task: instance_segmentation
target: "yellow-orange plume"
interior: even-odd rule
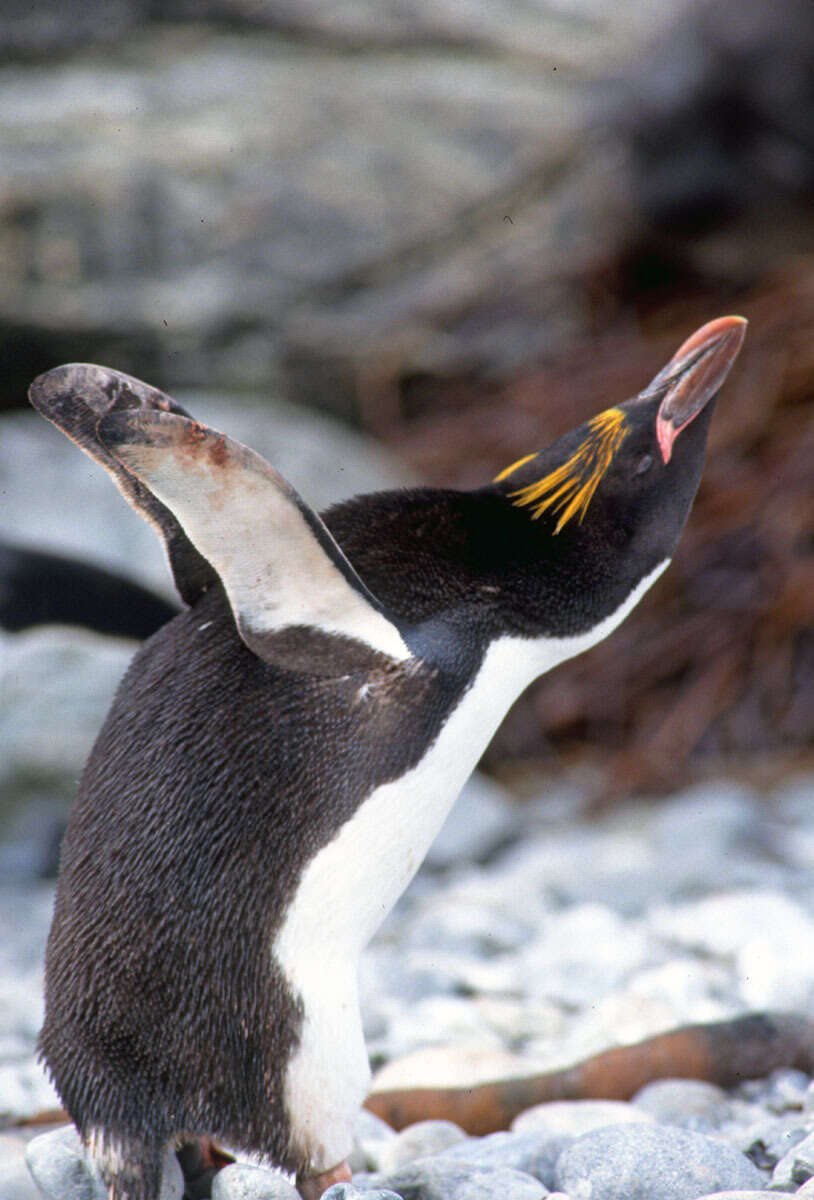
[[[516,506],[533,505],[532,518],[536,519],[549,509],[560,515],[554,533],[559,532],[574,515],[578,514],[580,523],[601,480],[607,471],[616,452],[627,434],[625,414],[619,408],[611,408],[591,419],[588,425],[588,433],[580,446],[567,461],[544,477],[509,494]],[[497,476],[495,482],[506,478],[535,455],[529,455],[517,461]]]

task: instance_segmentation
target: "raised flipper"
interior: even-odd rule
[[[282,631],[303,628],[352,639],[398,660],[410,656],[398,629],[357,574],[319,517],[303,502],[294,489],[257,454],[241,444],[186,417],[159,411],[115,411],[104,417],[98,424],[98,438],[135,478],[172,513],[191,542],[216,571],[225,588],[242,639],[258,656],[278,658],[279,638],[272,647],[270,637]]]
[[[156,529],[163,541],[178,592],[186,603],[193,604],[205,590],[217,582],[217,576],[211,564],[198,552],[171,511],[107,449],[98,436],[98,423],[106,414],[121,411],[156,411],[187,416],[184,409],[164,393],[126,374],[100,366],[77,363],[58,367],[39,376],[30,386],[29,398],[33,406],[108,471],[127,500]]]

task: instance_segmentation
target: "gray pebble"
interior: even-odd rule
[[[67,1125],[33,1139],[26,1148],[26,1159],[30,1171],[47,1200],[107,1200],[107,1191],[96,1168],[86,1157],[77,1132],[73,1125]],[[175,1154],[167,1151],[159,1200],[182,1200],[184,1185],[182,1172]]]
[[[745,1099],[759,1103],[774,1112],[780,1114],[791,1109],[799,1109],[805,1106],[808,1092],[811,1085],[809,1077],[802,1071],[790,1068],[774,1070],[766,1079],[748,1080],[739,1085],[738,1094]]]
[[[542,1200],[547,1194],[546,1188],[537,1180],[518,1170],[480,1168],[470,1163],[459,1163],[447,1160],[444,1155],[415,1161],[384,1178],[376,1177],[376,1184],[393,1189],[404,1200],[497,1200]]]
[[[592,1200],[680,1200],[722,1189],[761,1189],[765,1179],[755,1166],[741,1153],[702,1134],[656,1124],[650,1125],[620,1125],[592,1131],[579,1138],[563,1152],[557,1164],[556,1181],[560,1188],[575,1195],[590,1195]]]
[[[348,1161],[353,1174],[368,1170],[375,1171],[381,1169],[381,1158],[387,1146],[396,1139],[397,1134],[387,1123],[365,1108],[359,1111],[354,1127],[354,1144]]]
[[[444,1120],[427,1120],[415,1123],[402,1130],[395,1138],[384,1145],[379,1156],[378,1169],[387,1175],[410,1161],[436,1154],[460,1143],[468,1144],[469,1140],[463,1130],[454,1123]]]
[[[487,777],[476,773],[470,778],[426,855],[426,864],[433,869],[446,868],[464,859],[471,861],[483,861],[503,842],[507,840],[517,826],[518,808],[502,788]]]
[[[770,1080],[771,1093],[768,1099],[768,1106],[779,1113],[792,1109],[801,1109],[804,1105],[811,1085],[809,1077],[802,1071],[790,1068],[778,1070],[772,1073]]]
[[[698,1080],[682,1079],[664,1079],[648,1084],[634,1096],[632,1104],[661,1123],[704,1131],[717,1128],[728,1118],[731,1108],[725,1092],[713,1084]]]
[[[733,781],[721,780],[685,790],[660,804],[653,818],[653,838],[667,865],[673,860],[672,873],[688,891],[688,884],[698,881],[703,885],[720,870],[720,864],[727,861],[734,847],[741,847],[758,824],[756,798],[752,793]],[[681,846],[681,855],[671,855],[670,848]]]
[[[767,1118],[752,1126],[741,1140],[743,1152],[759,1167],[764,1170],[773,1170],[782,1160],[786,1160],[792,1151],[807,1138],[809,1129],[800,1124],[800,1113],[788,1113],[785,1120],[780,1118]]]
[[[33,1139],[26,1148],[26,1159],[32,1176],[48,1200],[106,1200],[106,1189],[98,1174],[86,1158],[77,1132],[73,1125],[67,1125]]]
[[[814,1176],[814,1130],[789,1150],[778,1162],[772,1174],[771,1183],[772,1187],[779,1188],[792,1184],[799,1186],[805,1183]]]
[[[524,947],[520,956],[526,985],[533,994],[560,1005],[579,1007],[590,1005],[597,996],[605,995],[619,986],[647,962],[649,944],[640,927],[624,919],[609,907],[593,903],[564,908],[555,922],[547,923]]]
[[[620,1123],[650,1123],[654,1118],[641,1107],[623,1101],[601,1100],[585,1100],[581,1101],[556,1101],[538,1105],[526,1110],[513,1120],[511,1128],[515,1133],[537,1132],[552,1135],[566,1135],[575,1138],[593,1129]]]
[[[300,1200],[298,1191],[293,1184],[280,1174],[265,1168],[244,1163],[235,1163],[222,1169],[214,1176],[211,1193],[211,1200]]]
[[[41,1194],[28,1169],[25,1154],[26,1145],[25,1140],[11,1132],[0,1134],[0,1200],[41,1200]]]
[[[734,1190],[719,1191],[712,1193],[707,1193],[702,1196],[694,1197],[693,1200],[767,1200],[770,1194],[766,1190],[742,1189],[736,1189]]]
[[[483,1169],[514,1169],[534,1177],[548,1187],[553,1186],[556,1163],[563,1148],[563,1138],[536,1133],[497,1132],[481,1138],[472,1138],[441,1153],[438,1157],[438,1161],[464,1163]]]
[[[381,1188],[369,1189],[357,1187],[353,1184],[345,1182],[333,1185],[323,1193],[321,1200],[403,1200],[396,1193],[388,1189]]]

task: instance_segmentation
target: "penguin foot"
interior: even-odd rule
[[[335,1183],[346,1182],[351,1182],[352,1174],[348,1162],[345,1160],[330,1169],[317,1175],[297,1178],[297,1187],[303,1200],[319,1200],[325,1190]]]
[[[189,1200],[202,1200],[210,1195],[211,1187],[214,1176],[224,1167],[235,1161],[233,1156],[222,1150],[209,1137],[187,1142],[175,1151],[182,1170],[185,1185],[184,1194]]]

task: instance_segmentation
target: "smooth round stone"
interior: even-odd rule
[[[629,1123],[650,1123],[655,1118],[643,1109],[628,1102],[607,1100],[585,1100],[581,1101],[554,1101],[534,1106],[518,1115],[512,1123],[511,1128],[514,1133],[537,1132],[559,1137],[565,1135],[575,1138],[594,1129],[610,1125]]]
[[[86,1157],[78,1133],[73,1125],[67,1125],[33,1139],[26,1148],[26,1159],[32,1176],[48,1200],[107,1200],[107,1191],[96,1168]],[[159,1200],[182,1200],[184,1189],[183,1175],[175,1154],[168,1149],[165,1160]]]
[[[394,1192],[385,1188],[376,1188],[370,1189],[360,1188],[351,1183],[344,1182],[333,1185],[323,1193],[321,1200],[403,1200]]]
[[[610,908],[597,904],[581,904],[559,913],[556,921],[548,923],[536,938],[525,947],[521,953],[524,975],[532,994],[569,1006],[580,1007],[592,1004],[596,998],[614,989],[647,963],[649,950],[647,938],[637,926],[624,920]]]
[[[794,1161],[790,1156],[807,1138],[810,1131],[800,1121],[800,1113],[787,1113],[785,1119],[771,1116],[767,1114],[737,1138],[743,1152],[762,1169],[776,1169],[782,1160],[784,1165]]]
[[[497,1200],[543,1200],[548,1191],[539,1181],[518,1170],[479,1168],[470,1163],[451,1162],[439,1156],[416,1161],[401,1168],[381,1181],[405,1200]]]
[[[661,1123],[693,1128],[715,1128],[727,1118],[731,1108],[726,1093],[719,1087],[701,1080],[663,1079],[646,1085],[633,1097],[632,1104]]]
[[[480,959],[490,959],[503,952],[515,952],[531,937],[532,929],[524,916],[491,903],[488,896],[480,898],[469,889],[442,890],[421,907],[404,930],[411,949],[475,956]]]
[[[477,773],[470,778],[435,838],[426,856],[426,863],[432,869],[444,869],[459,861],[465,862],[484,861],[502,843],[509,839],[517,830],[519,808],[499,785]]]
[[[685,790],[661,804],[653,817],[652,826],[655,844],[665,861],[669,860],[676,846],[682,848],[675,868],[684,881],[693,876],[705,882],[718,870],[733,846],[742,845],[757,823],[756,795],[726,779]]]
[[[106,1200],[107,1191],[99,1175],[86,1158],[77,1132],[73,1125],[67,1125],[33,1139],[26,1149],[26,1158],[31,1174],[44,1195],[50,1200]]]
[[[460,1143],[468,1143],[469,1139],[463,1130],[454,1123],[444,1120],[426,1120],[409,1125],[384,1146],[380,1154],[379,1170],[385,1173],[389,1173],[414,1160],[436,1154]]]
[[[808,1075],[797,1069],[780,1069],[773,1072],[766,1080],[749,1081],[741,1086],[746,1095],[750,1095],[775,1113],[781,1114],[791,1109],[797,1110],[805,1106],[808,1093],[812,1085]],[[749,1088],[751,1082],[758,1083],[754,1089]]]
[[[752,1163],[738,1151],[701,1134],[668,1126],[637,1124],[597,1129],[585,1134],[564,1150],[557,1164],[556,1181],[558,1187],[577,1196],[589,1195],[592,1200],[683,1200],[725,1189],[761,1189],[765,1178]]]
[[[814,1130],[794,1145],[778,1162],[772,1174],[771,1184],[775,1188],[780,1188],[793,1184],[799,1186],[805,1183],[814,1176]]]
[[[211,1193],[211,1200],[300,1200],[299,1194],[295,1186],[280,1174],[255,1165],[236,1163],[223,1168],[214,1176]]]
[[[0,1064],[0,1119],[29,1116],[34,1113],[52,1108],[59,1108],[60,1104],[55,1091],[40,1064],[32,1058]],[[21,1004],[28,1002],[41,1022],[42,1005],[39,987],[34,991],[35,982],[20,979],[18,985],[20,994],[13,1005],[15,1009]],[[21,1038],[25,1038],[25,1028],[20,1031]],[[6,1012],[12,1007],[3,1005]]]
[[[704,1194],[703,1196],[693,1197],[693,1200],[766,1200],[771,1195],[776,1195],[776,1193],[770,1193],[765,1190],[743,1189],[736,1189]]]
[[[24,1140],[13,1132],[0,1134],[0,1200],[41,1200],[42,1195],[28,1170],[25,1154],[26,1145]]]
[[[811,936],[812,922],[804,907],[791,897],[775,891],[754,889],[717,893],[682,904],[658,908],[650,915],[650,924],[658,935],[692,949],[716,956],[738,956],[753,943],[766,944],[779,939],[785,949],[793,942],[803,946]]]
[[[814,1004],[814,921],[809,919],[807,926],[800,925],[798,929],[781,927],[773,934],[757,935],[742,945],[734,957],[741,993],[747,1006],[754,1009],[779,1008],[808,1012]]]
[[[348,1160],[352,1173],[381,1170],[381,1158],[389,1144],[396,1140],[398,1135],[387,1123],[365,1108],[361,1108],[357,1117],[354,1128],[354,1145]]]
[[[415,1050],[393,1058],[375,1073],[371,1090],[376,1092],[414,1087],[472,1087],[479,1083],[510,1076],[528,1073],[528,1062],[518,1055],[501,1048],[496,1039],[486,1046],[483,1037],[470,1036],[467,1029],[467,1037],[456,1045],[433,1046]],[[431,1023],[433,1015],[438,1015],[438,1010],[430,1008],[424,1028],[436,1030],[445,1026]]]
[[[441,1161],[465,1163],[481,1169],[514,1169],[534,1177],[548,1187],[553,1186],[556,1163],[563,1148],[562,1139],[535,1132],[521,1133],[501,1131],[479,1138],[472,1138],[443,1152],[438,1157]]]

